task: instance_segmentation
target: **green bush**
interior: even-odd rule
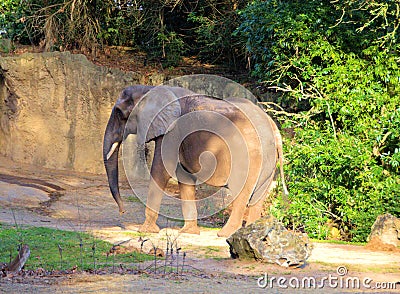
[[[7,37],[24,44],[41,44],[46,51],[80,49],[85,52],[95,51],[105,45],[129,46],[145,51],[148,55],[148,59],[162,60],[163,65],[167,67],[177,65],[184,55],[197,56],[203,61],[214,63],[223,63],[236,66],[243,63],[244,52],[243,47],[238,38],[231,34],[238,24],[237,10],[245,6],[248,0],[230,1],[202,0],[193,2],[160,0],[138,1],[121,1],[107,0],[103,1],[89,0],[75,0],[71,1],[63,0],[5,0],[0,3],[0,31],[7,31]]]
[[[160,32],[157,39],[160,50],[158,50],[162,52],[162,58],[163,62],[162,63],[164,67],[173,67],[178,65],[185,51],[185,44],[183,40],[174,32],[170,32],[166,33]]]
[[[17,0],[4,0],[0,2],[0,29],[1,33],[0,38],[7,38],[16,41],[25,42],[29,42],[29,35],[26,29],[25,24],[26,18],[30,13],[30,9],[31,1],[27,1],[27,3],[22,3],[25,1]]]
[[[211,3],[211,1],[193,11],[188,16],[189,23],[191,24],[195,47],[194,53],[198,55],[201,60],[212,63],[216,62],[234,66],[243,61],[244,53],[243,47],[238,38],[232,33],[238,25],[239,21],[235,5],[230,2],[226,3],[221,2]],[[238,1],[236,5],[243,5],[246,1]]]
[[[288,211],[281,210],[278,201],[271,210],[289,225],[302,228],[313,237],[327,238],[331,227],[340,229],[342,240],[365,241],[377,215],[388,212],[400,217],[400,60],[398,34],[398,1],[370,1],[359,8],[359,1],[341,1],[339,6],[329,1],[271,1],[256,1],[241,12],[242,22],[236,33],[244,39],[253,63],[253,75],[268,86],[282,92],[280,100],[292,115],[279,117],[283,127],[294,129],[295,138],[285,140],[286,158],[288,163],[285,167],[289,185],[291,206]]]
[[[75,48],[91,50],[102,45],[116,45],[131,46],[135,45],[135,31],[143,22],[143,18],[147,17],[142,11],[139,4],[128,1],[120,1],[119,4],[112,0],[101,1],[89,0],[77,0],[73,1],[59,0],[42,1],[38,0],[5,0],[0,2],[0,30],[7,32],[7,37],[24,44],[30,43],[37,44],[42,40],[46,41],[46,50],[61,49],[71,49]]]

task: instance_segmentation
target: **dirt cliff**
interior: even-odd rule
[[[74,54],[67,52],[53,52],[49,53],[32,53],[11,57],[4,57],[0,59],[0,154],[18,162],[23,162],[54,169],[66,169],[85,172],[104,173],[102,162],[102,143],[105,127],[112,107],[117,98],[119,93],[125,86],[143,82],[141,75],[137,73],[129,72],[98,66],[88,61],[84,55]]]

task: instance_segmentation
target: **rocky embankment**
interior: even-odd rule
[[[50,168],[72,170],[82,172],[103,173],[101,146],[105,127],[112,107],[117,98],[119,93],[125,86],[145,82],[143,77],[139,73],[122,71],[92,64],[84,55],[65,52],[53,52],[49,53],[29,53],[17,56],[0,58],[0,154],[17,162],[22,162]],[[154,76],[149,83],[158,84],[163,80]]]

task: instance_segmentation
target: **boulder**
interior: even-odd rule
[[[383,215],[379,215],[371,228],[371,232],[369,236],[368,241],[374,240],[374,242],[379,241],[384,244],[392,245],[396,247],[400,247],[400,219],[390,214],[385,214]]]
[[[285,267],[299,267],[303,266],[310,255],[312,250],[312,246],[309,241],[307,235],[287,230],[280,221],[271,216],[267,216],[260,219],[246,227],[240,229],[230,236],[227,240],[232,258],[249,259],[259,260],[271,263],[276,263]]]

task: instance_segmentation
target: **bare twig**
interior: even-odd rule
[[[176,272],[179,273],[179,255],[181,248],[180,247],[176,249],[177,255]]]
[[[345,14],[346,13],[344,7],[342,10],[342,14],[338,21],[334,25],[329,27],[330,29],[334,28],[339,25],[343,22],[343,18]]]
[[[28,246],[29,245],[23,245],[20,249],[17,256],[15,258],[6,268],[7,271],[14,272],[20,272],[23,267],[28,259],[30,255],[30,250]]]
[[[60,257],[60,270],[62,270],[62,266],[63,262],[62,253],[63,250],[60,244],[58,244],[58,249]]]
[[[258,102],[259,104],[267,106],[265,109],[266,112],[271,112],[275,114],[276,115],[284,115],[288,117],[295,117],[299,118],[305,115],[294,113],[286,112],[282,107],[277,104],[273,102]],[[270,105],[276,106],[276,107],[281,110],[276,110],[270,107]]]
[[[183,255],[183,260],[182,265],[181,276],[183,273],[185,264],[186,256],[186,252],[184,252]]]
[[[167,262],[169,254],[169,245],[170,245],[168,233],[166,231],[167,239],[166,254],[164,264],[164,276],[166,272]]]
[[[93,266],[95,272],[96,270],[96,259],[95,255],[96,251],[96,244],[94,240],[93,241],[92,248],[93,262]]]
[[[154,255],[154,272],[156,275],[157,271],[157,248],[153,243]]]
[[[318,94],[318,95],[321,100],[325,100],[326,105],[327,105],[328,114],[330,118],[331,123],[334,134],[334,138],[337,139],[337,135],[335,126],[334,121],[332,116],[330,107],[329,103],[325,97],[319,92],[317,88],[316,88],[312,85],[309,86]]]

